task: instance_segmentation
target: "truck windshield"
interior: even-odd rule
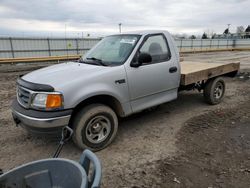
[[[109,65],[114,66],[123,64],[127,59],[137,43],[140,37],[140,35],[126,35],[122,34],[124,35],[114,35],[106,37],[103,39],[92,49],[84,56],[83,61],[84,62],[91,64],[102,65],[108,66]]]

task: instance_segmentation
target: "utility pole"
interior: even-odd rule
[[[119,25],[119,33],[121,33],[121,29],[122,23],[117,24]]]

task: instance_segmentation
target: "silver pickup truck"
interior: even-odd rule
[[[214,63],[210,64],[206,63],[180,62],[179,53],[174,41],[170,34],[166,31],[141,31],[108,36],[104,38],[86,54],[76,62],[68,62],[47,67],[27,74],[17,79],[17,98],[13,101],[12,108],[13,117],[16,124],[21,126],[32,132],[37,132],[52,133],[57,132],[63,127],[67,125],[71,126],[74,130],[74,141],[79,148],[88,148],[95,151],[102,149],[110,144],[115,137],[118,129],[118,117],[124,117],[161,104],[176,99],[179,91],[185,89],[185,90],[194,89],[202,90],[206,101],[211,104],[218,104],[223,97],[225,89],[225,82],[221,76],[234,76],[237,72],[239,68],[239,63],[232,63],[227,65]]]

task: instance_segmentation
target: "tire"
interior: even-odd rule
[[[213,105],[219,104],[222,100],[224,96],[225,90],[225,82],[223,78],[222,77],[218,77],[207,81],[206,85],[205,83],[204,94],[204,98],[207,103]]]
[[[73,122],[74,135],[73,138],[74,143],[81,149],[89,149],[95,151],[101,150],[108,146],[114,139],[117,133],[118,127],[118,120],[116,115],[114,111],[109,107],[105,105],[101,104],[92,104],[85,107],[77,113]]]

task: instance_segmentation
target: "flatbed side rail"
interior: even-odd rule
[[[203,81],[203,80],[207,80],[214,77],[221,76],[235,76],[238,71],[240,66],[240,62],[229,63],[225,64],[219,63],[208,63],[190,62],[186,62],[184,61],[179,63],[181,63],[181,79],[180,83],[182,86],[186,86],[192,84]]]

